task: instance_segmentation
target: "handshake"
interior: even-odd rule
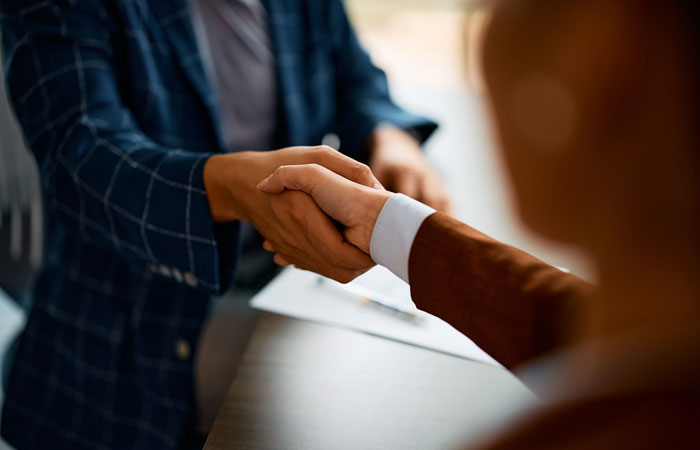
[[[368,166],[360,163],[328,147],[299,147],[267,152],[246,152],[212,156],[204,167],[204,179],[214,222],[249,220],[265,238],[264,249],[275,253],[275,263],[285,266],[293,265],[301,269],[312,271],[344,283],[354,279],[375,265],[369,254],[370,243],[375,224],[384,205],[390,196]],[[420,164],[416,161],[411,166],[410,157],[405,156],[392,165],[391,161],[380,161],[379,168],[388,172],[386,178],[391,182],[394,177],[414,178],[414,186],[425,186],[415,196],[431,202],[438,209],[449,210],[450,204],[440,182],[426,163],[422,173]]]

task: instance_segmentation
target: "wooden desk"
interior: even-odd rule
[[[236,449],[348,450],[449,449],[468,441],[498,412],[516,402],[529,400],[533,397],[512,375],[502,369],[354,332],[270,314],[263,314],[205,446],[205,450]]]

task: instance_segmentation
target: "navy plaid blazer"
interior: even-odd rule
[[[215,98],[204,73],[186,0],[0,0],[5,70],[13,107],[40,167],[47,220],[47,256],[34,290],[35,300],[11,371],[2,420],[2,435],[19,449],[177,449],[193,418],[193,357],[211,297],[221,293],[230,285],[236,260],[237,224],[212,225],[201,169],[210,154],[224,151]],[[319,144],[325,134],[334,132],[342,139],[344,152],[361,160],[365,140],[380,121],[415,130],[427,138],[435,125],[403,111],[391,102],[384,74],[374,66],[358,42],[340,0],[266,0],[277,58],[280,88],[280,146]]]

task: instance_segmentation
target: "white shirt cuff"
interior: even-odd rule
[[[374,261],[387,268],[407,283],[409,283],[408,268],[410,253],[415,237],[426,218],[433,214],[435,210],[402,194],[394,194],[388,199],[380,213],[374,228],[370,244],[370,254]]]

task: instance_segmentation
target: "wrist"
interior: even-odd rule
[[[208,158],[203,170],[203,176],[206,193],[208,198],[211,217],[214,223],[226,222],[235,220],[227,209],[227,205],[230,205],[230,197],[227,188],[222,182],[224,178],[222,174],[224,168],[223,166],[226,162],[223,155],[215,155]]]
[[[368,146],[371,158],[378,150],[389,147],[389,148],[397,146],[414,149],[420,153],[421,141],[416,135],[408,130],[402,129],[390,124],[379,124],[375,129],[369,139]]]
[[[367,188],[369,195],[363,196],[364,200],[361,205],[361,219],[358,223],[357,232],[347,236],[349,241],[361,250],[368,254],[370,253],[370,245],[375,226],[382,210],[384,206],[392,194],[387,191],[377,190]]]
[[[248,220],[248,201],[255,195],[255,179],[250,177],[253,172],[254,160],[253,152],[241,152],[231,154],[215,155],[210,157],[205,164],[203,173],[205,188],[209,201],[210,210],[213,222],[218,223],[239,220]]]

